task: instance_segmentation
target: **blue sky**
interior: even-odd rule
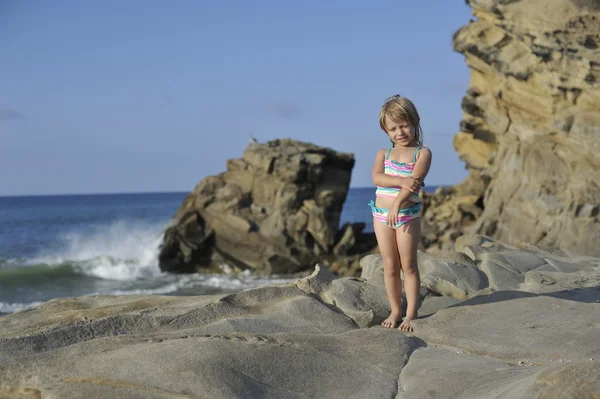
[[[452,137],[459,129],[461,99],[468,87],[469,72],[462,55],[452,51],[451,36],[472,17],[464,1],[284,1],[157,1],[147,0],[59,1],[3,0],[0,9],[0,195],[189,191],[205,176],[224,172],[227,158],[239,158],[252,135],[261,141],[288,137],[356,154],[351,187],[371,186],[370,171],[376,151],[389,143],[378,125],[378,110],[387,96],[398,93],[413,99],[421,115],[425,142],[433,151],[433,164],[426,183],[432,185],[459,183],[467,174],[452,145]]]

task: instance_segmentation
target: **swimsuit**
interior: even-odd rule
[[[388,159],[391,149],[388,149],[384,162],[384,172],[386,175],[407,177],[411,175],[415,165],[418,151],[423,147],[418,147],[415,151],[412,163],[399,162]],[[398,210],[398,222],[393,226],[388,226],[395,229],[412,220],[420,217],[421,203],[418,193],[413,193],[408,200],[416,203],[412,207]],[[373,216],[385,224],[387,223],[387,216],[390,209],[376,207],[374,201],[371,200],[368,205],[370,206]],[[395,198],[399,193],[402,187],[382,187],[378,186],[375,193],[376,197],[388,197]]]

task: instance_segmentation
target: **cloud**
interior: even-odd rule
[[[24,115],[12,109],[4,109],[0,108],[0,121],[15,119],[19,119],[24,117]]]
[[[267,105],[267,112],[271,115],[280,118],[290,120],[298,119],[302,113],[300,107],[295,104],[288,102],[281,101],[273,103]]]

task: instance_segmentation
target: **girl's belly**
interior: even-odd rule
[[[389,209],[392,205],[394,201],[394,198],[388,197],[376,197],[375,203],[376,207]],[[405,200],[401,205],[399,209],[402,209],[409,208],[415,204],[416,203],[409,200]]]

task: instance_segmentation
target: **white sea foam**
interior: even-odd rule
[[[24,262],[23,261],[23,260],[18,258],[14,258],[4,259],[0,258],[0,267],[9,267],[14,265],[18,265]]]
[[[120,221],[107,226],[99,226],[87,232],[77,231],[60,237],[63,244],[59,250],[29,260],[29,264],[46,264],[52,267],[70,263],[75,270],[83,274],[110,280],[130,281],[141,280],[161,280],[165,285],[158,288],[143,290],[135,290],[135,293],[169,293],[181,289],[200,286],[220,287],[226,289],[243,289],[286,280],[276,280],[255,276],[249,271],[235,275],[227,272],[224,267],[225,275],[196,274],[184,275],[174,275],[161,272],[158,265],[158,254],[163,232],[163,226],[150,225],[125,221]],[[113,293],[121,295],[121,290]]]
[[[43,302],[20,303],[9,303],[0,301],[0,313],[11,313],[16,312],[37,306],[43,303]]]
[[[133,294],[166,295],[170,294],[195,295],[225,291],[239,291],[250,288],[293,281],[289,279],[274,279],[255,276],[250,271],[234,274],[226,266],[222,268],[225,274],[173,274],[161,272],[158,265],[158,254],[164,226],[128,221],[120,221],[104,226],[97,226],[83,230],[72,231],[59,237],[60,244],[57,249],[27,261],[27,265],[46,265],[51,268],[68,265],[77,272],[85,275],[113,281],[109,284],[100,284],[86,292],[76,290],[71,293],[76,296],[99,295],[126,295]],[[16,302],[14,297],[0,303],[0,313],[10,313],[37,306],[44,302],[29,302],[26,297],[19,297]],[[50,293],[47,300],[54,296]]]
[[[43,263],[53,265],[72,263],[75,270],[87,275],[114,280],[133,280],[158,276],[161,272],[158,266],[158,248],[162,238],[162,226],[144,224],[127,221],[119,221],[107,226],[97,226],[88,231],[77,231],[66,234],[59,238],[63,244],[59,250],[52,253],[45,254],[29,261],[30,265]]]

